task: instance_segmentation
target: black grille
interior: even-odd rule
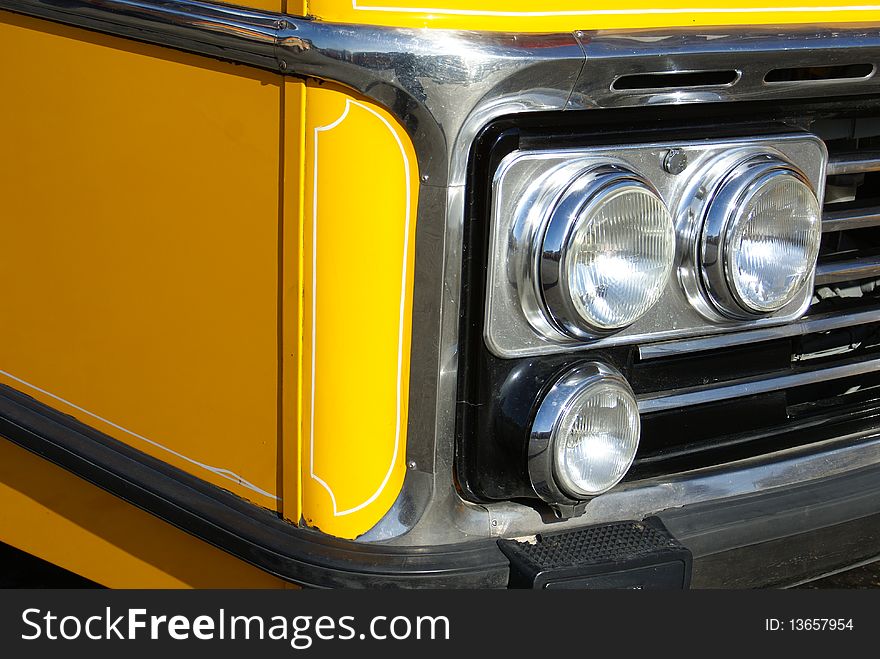
[[[877,431],[880,420],[880,99],[863,98],[785,103],[709,104],[698,107],[658,108],[538,115],[500,120],[485,132],[474,149],[464,252],[457,470],[459,486],[472,500],[533,499],[524,454],[531,420],[544,391],[563,372],[580,362],[599,359],[618,368],[632,385],[642,405],[642,439],[636,461],[626,479],[631,481],[720,465],[845,436],[857,439]],[[723,138],[778,134],[806,130],[824,139],[831,157],[823,219],[824,228],[814,300],[804,318],[781,329],[763,328],[729,335],[707,348],[688,341],[618,347],[586,352],[504,360],[489,353],[482,338],[491,177],[500,160],[514,149],[572,147],[630,142],[667,142],[682,138]]]
[[[859,306],[859,300],[877,299],[880,294],[880,144],[875,145],[876,139],[869,138],[864,140],[828,140],[829,159],[823,218],[823,239],[816,277],[816,294],[813,307],[821,308],[826,301],[833,301],[828,307],[833,311],[835,300],[849,300],[848,307]]]
[[[670,375],[676,386],[666,390],[643,392],[645,437],[631,479],[708,466],[818,441],[830,435],[871,431],[878,422],[880,391],[880,136],[880,121],[868,118],[816,122],[811,128],[825,138],[829,156],[823,213],[823,233],[812,304],[803,320],[788,327],[778,339],[766,339],[781,334],[774,330],[742,333],[739,346],[715,348],[698,355],[685,353],[677,359],[642,360],[642,369],[657,380]],[[726,358],[741,364],[726,370],[712,366]]]

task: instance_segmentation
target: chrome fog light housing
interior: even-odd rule
[[[821,236],[821,208],[816,194],[803,174],[792,165],[770,154],[751,156],[733,168],[722,180],[714,197],[708,205],[699,243],[700,274],[707,296],[717,311],[728,318],[743,319],[771,315],[798,301],[814,274]]]
[[[540,403],[531,430],[528,467],[531,484],[540,498],[552,504],[570,504],[586,500],[608,491],[621,481],[631,466],[638,448],[640,433],[640,420],[637,401],[629,385],[620,373],[605,364],[591,362],[579,366],[564,374],[552,387]]]
[[[666,205],[651,185],[632,171],[613,165],[594,165],[582,169],[573,176],[552,176],[538,184],[557,188],[556,194],[544,196],[546,204],[539,208],[539,226],[533,235],[530,275],[533,279],[534,298],[541,301],[547,319],[563,333],[575,338],[586,339],[610,333],[628,326],[642,316],[658,301],[665,289],[673,268],[675,245],[674,224]]]

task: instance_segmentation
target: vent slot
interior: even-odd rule
[[[728,86],[734,84],[739,78],[741,74],[736,70],[715,70],[711,71],[669,72],[659,72],[624,75],[615,79],[610,88],[615,91],[671,89]]]
[[[813,82],[818,81],[848,81],[860,79],[867,79],[873,76],[875,68],[873,64],[865,63],[815,67],[797,67],[773,69],[766,74],[764,78],[765,83]]]

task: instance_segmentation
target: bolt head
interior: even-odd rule
[[[680,149],[670,149],[665,155],[663,161],[663,169],[670,174],[675,175],[681,174],[688,167],[688,158],[686,153]]]

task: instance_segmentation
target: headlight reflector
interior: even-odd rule
[[[770,155],[761,155],[739,164],[724,180],[708,208],[700,243],[701,273],[707,293],[714,306],[725,316],[740,319],[772,314],[781,310],[798,299],[815,268],[821,237],[821,210],[816,195],[801,173],[792,166]]]
[[[573,400],[558,424],[554,445],[554,469],[561,488],[572,497],[581,498],[598,495],[614,486],[622,479],[632,462],[638,445],[640,424],[637,407],[631,393],[614,381],[597,383],[585,389]]]
[[[624,328],[646,313],[659,299],[667,285],[674,259],[675,235],[672,219],[663,201],[649,184],[631,172],[612,166],[602,166],[582,173],[568,186],[550,212],[538,257],[540,296],[544,301],[550,317],[563,332],[579,338],[593,337]]]
[[[801,179],[790,174],[780,174],[763,179],[732,222],[731,236],[728,243],[726,267],[735,297],[746,309],[758,313],[771,313],[780,309],[790,302],[796,293],[806,282],[815,265],[821,236],[821,213],[815,194]]]
[[[529,471],[534,489],[545,501],[561,503],[584,500],[607,491],[620,482],[633,462],[639,444],[640,422],[637,401],[625,379],[616,371],[603,364],[592,362],[577,367],[560,378],[542,401],[533,424],[530,449]]]

